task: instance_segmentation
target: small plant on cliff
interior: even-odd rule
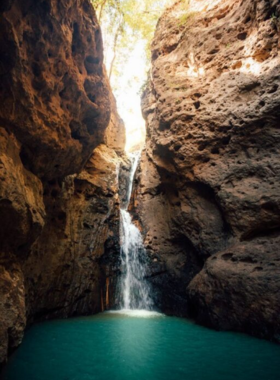
[[[274,26],[278,29],[280,25],[280,16],[274,13],[271,16],[271,21]]]
[[[194,17],[197,12],[193,12],[195,11],[191,12],[188,12],[184,14],[181,17],[180,15],[179,22],[179,26],[185,26],[187,23],[189,21]]]
[[[189,10],[190,2],[190,0],[181,0],[180,7],[180,11],[181,15],[178,18],[178,24],[179,28],[186,25],[195,15],[197,12]]]
[[[139,95],[141,96],[147,88],[148,86],[149,81],[148,76],[147,76],[146,80],[144,82],[141,86],[138,92],[138,96]]]

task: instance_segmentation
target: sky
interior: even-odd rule
[[[135,43],[134,37],[129,43],[129,38],[125,40],[118,40],[118,45],[117,54],[118,58],[115,62],[113,73],[111,80],[111,84],[117,103],[119,113],[125,123],[127,144],[126,147],[127,152],[145,141],[145,122],[143,119],[141,111],[141,88],[147,80],[148,65],[147,60],[147,43],[151,35],[153,26],[164,10],[166,5],[171,3],[175,0],[156,0],[138,3],[134,1],[136,19],[133,19],[133,8],[131,8],[132,1],[129,8],[125,8],[125,4],[130,3],[124,1],[124,9],[128,10],[127,17],[130,18],[131,25],[136,24],[141,21],[136,18],[143,17],[141,26],[146,25],[147,29],[142,29],[144,34],[138,33],[138,41]],[[110,13],[102,12],[101,26],[103,34],[105,62],[107,68],[107,72],[110,72],[110,65],[113,55],[114,38],[118,25],[113,23],[114,18],[114,13]],[[126,31],[129,31],[128,35],[134,36],[135,31],[125,23]],[[121,61],[122,66],[118,67]],[[148,24],[144,24],[148,19]],[[116,61],[120,62],[116,65]]]
[[[134,149],[135,146],[144,145],[145,139],[145,122],[142,116],[141,107],[141,93],[140,89],[147,79],[147,62],[145,52],[146,41],[140,39],[135,46],[134,44],[133,50],[129,52],[129,58],[122,68],[122,71],[118,77],[112,76],[111,83],[117,103],[118,111],[125,124],[126,130],[126,151],[130,151]],[[105,63],[109,72],[109,65],[111,61],[113,52],[109,50],[106,50]]]
[[[145,56],[145,44],[143,41],[139,41],[135,47],[128,61],[124,66],[123,75],[119,78],[120,90],[114,91],[120,115],[125,122],[127,142],[126,148],[129,150],[139,143],[144,143],[145,135],[145,122],[142,116],[141,109],[140,89],[142,85],[146,80],[147,76],[147,70]]]

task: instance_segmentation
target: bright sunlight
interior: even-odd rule
[[[125,123],[126,129],[126,151],[138,150],[143,147],[145,140],[145,123],[142,117],[140,100],[142,89],[146,81],[150,63],[150,44],[153,36],[157,21],[166,7],[174,2],[173,0],[162,0],[158,1],[148,0],[141,1],[137,0],[92,0],[94,6],[103,32],[104,48],[104,55],[105,63],[112,88],[117,101],[118,110]]]

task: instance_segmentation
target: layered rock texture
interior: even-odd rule
[[[236,330],[279,341],[280,333],[280,253],[279,249],[280,219],[280,129],[280,59],[279,55],[280,7],[278,0],[242,0],[208,1],[190,0],[190,4],[180,1],[168,10],[159,21],[152,47],[152,69],[148,86],[143,96],[142,108],[147,125],[147,146],[143,153],[134,196],[134,208],[139,216],[151,262],[150,280],[157,296],[157,303],[164,311],[175,314],[193,316],[199,322],[215,328]]]
[[[6,359],[7,353],[15,348],[21,341],[26,324],[42,318],[62,317],[92,313],[108,307],[113,296],[109,294],[113,273],[104,254],[106,246],[111,256],[118,251],[118,168],[125,143],[124,126],[116,111],[115,103],[103,66],[103,50],[101,32],[91,3],[87,0],[29,0],[23,3],[19,0],[3,0],[0,9],[0,171],[0,363]]]

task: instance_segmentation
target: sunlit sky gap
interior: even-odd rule
[[[120,0],[119,3],[126,9],[128,2],[133,5],[128,9],[130,20],[135,16],[135,20],[131,23],[135,22],[137,30],[137,23],[142,22],[141,16],[145,17],[150,16],[151,20],[148,26],[146,35],[144,36],[132,27],[126,24],[126,30],[132,37],[137,35],[136,42],[132,44],[128,41],[126,46],[121,40],[118,45],[117,52],[119,56],[119,62],[116,62],[111,79],[111,85],[117,101],[118,109],[120,115],[125,122],[126,130],[126,151],[139,149],[139,145],[143,145],[145,140],[145,123],[142,116],[141,109],[141,88],[147,79],[147,74],[150,67],[149,57],[147,55],[147,44],[149,45],[155,29],[157,20],[161,15],[166,7],[174,2],[174,0],[146,1]],[[115,16],[103,11],[101,21],[104,45],[104,59],[108,74],[110,71],[110,65],[113,57],[114,31],[109,19]]]
[[[140,91],[141,85],[145,82],[147,75],[147,66],[145,56],[145,41],[138,41],[137,45],[134,48],[127,63],[123,66],[123,72],[117,80],[117,86],[113,84],[113,91],[117,100],[118,110],[120,115],[125,122],[126,130],[126,151],[132,150],[140,145],[143,145],[145,140],[145,122],[142,116],[140,100]],[[112,83],[114,83],[114,77],[112,77]]]

